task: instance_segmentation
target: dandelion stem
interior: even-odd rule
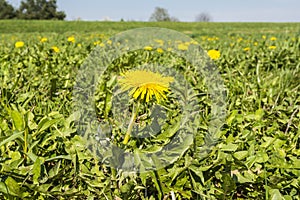
[[[128,142],[130,138],[133,126],[137,116],[139,107],[139,102],[135,103],[133,105],[132,115],[128,126],[127,131],[124,138],[123,143],[124,144],[126,145]]]

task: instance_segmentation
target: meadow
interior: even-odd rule
[[[192,23],[174,22],[170,23],[138,22],[119,22],[7,21],[0,21],[0,192],[0,199],[173,199],[271,199],[300,200],[300,23]],[[160,27],[176,30],[192,38],[209,56],[218,70],[226,88],[226,116],[216,140],[210,141],[206,136],[212,111],[207,86],[204,81],[183,58],[177,58],[163,49],[146,47],[140,51],[128,53],[111,64],[103,80],[99,80],[95,107],[99,121],[114,121],[112,114],[112,91],[116,77],[135,66],[154,61],[174,66],[178,71],[186,73],[195,78],[193,88],[198,94],[196,100],[201,111],[201,118],[197,123],[197,132],[191,145],[186,144],[179,152],[172,152],[179,157],[163,168],[151,171],[131,173],[107,165],[106,158],[95,154],[87,148],[85,140],[79,133],[76,121],[78,117],[74,109],[74,88],[77,76],[86,59],[94,49],[110,45],[110,37],[122,31],[142,27]],[[139,150],[154,151],[174,138],[179,129],[176,125],[177,118],[180,114],[176,102],[170,101],[164,105],[169,111],[165,113],[169,118],[162,133],[145,139],[133,138],[124,147],[124,131],[117,128],[113,130],[114,144],[129,151]],[[138,118],[136,124],[151,123],[149,107],[144,106],[145,118]],[[188,50],[190,44],[178,41],[182,51]],[[210,146],[205,153],[198,151],[198,146]]]

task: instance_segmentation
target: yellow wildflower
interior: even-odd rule
[[[40,39],[41,40],[39,41],[43,43],[48,41],[49,40],[45,37],[44,37]]]
[[[145,46],[144,49],[145,50],[151,51],[153,48],[150,46]]]
[[[276,41],[278,39],[275,37],[271,37],[270,40],[272,41]]]
[[[164,45],[164,41],[159,39],[155,39],[155,43],[156,41],[159,45],[163,46]]]
[[[249,51],[250,49],[250,47],[247,47],[242,50],[246,51]]]
[[[215,60],[219,59],[221,55],[219,51],[217,50],[209,50],[208,53],[209,57],[214,60]]]
[[[180,50],[184,50],[182,51],[187,50],[188,50],[189,44],[187,43],[182,43],[177,45],[179,46],[177,48]]]
[[[111,40],[107,40],[107,44],[111,45],[112,43],[112,41]]]
[[[161,48],[157,48],[156,52],[157,51],[159,53],[163,53],[165,51]]]
[[[174,80],[173,77],[164,77],[160,74],[149,71],[143,70],[136,70],[132,71],[128,71],[124,74],[122,75],[122,79],[119,80],[120,85],[122,90],[125,91],[130,89],[129,95],[131,96],[135,99],[139,99],[144,100],[148,102],[155,96],[156,99],[159,103],[161,99],[162,100],[166,99],[166,94],[169,90],[169,84]]]
[[[75,37],[73,36],[69,36],[71,37],[68,37],[67,41],[73,43],[75,43]]]
[[[24,46],[26,44],[22,41],[17,41],[15,44],[16,49],[17,48],[20,48]]]
[[[276,49],[276,46],[269,46],[269,49]]]
[[[60,52],[60,49],[56,46],[52,46],[52,48],[51,49],[56,53]]]

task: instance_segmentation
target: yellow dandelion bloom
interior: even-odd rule
[[[269,49],[276,49],[276,46],[269,46]]]
[[[263,34],[262,39],[266,39],[266,36],[264,35]]]
[[[254,46],[257,46],[258,44],[258,42],[254,42]]]
[[[270,40],[272,41],[276,41],[278,39],[275,37],[271,37]]]
[[[163,53],[165,51],[161,48],[157,48],[156,52],[157,51],[159,53]]]
[[[40,42],[43,43],[48,41],[49,40],[45,37],[44,37],[40,39]]]
[[[241,37],[237,39],[237,42],[239,42],[243,41],[243,38]]]
[[[144,100],[148,102],[155,96],[156,99],[159,103],[161,99],[162,100],[166,99],[166,94],[169,90],[169,84],[175,79],[172,77],[165,77],[158,73],[150,72],[152,71],[140,70],[136,70],[132,71],[128,71],[122,75],[122,77],[119,81],[122,90],[125,91],[130,89],[129,95],[133,97],[135,99],[139,99]]]
[[[69,36],[71,37],[68,37],[67,41],[73,43],[75,43],[75,37],[73,36]]]
[[[159,45],[163,46],[164,45],[164,41],[160,39],[155,39],[154,41],[158,43]]]
[[[210,58],[214,60],[215,60],[219,59],[221,55],[219,51],[217,50],[210,50],[207,52]]]
[[[93,43],[96,47],[96,45],[100,45],[101,43],[101,41],[96,41]]]
[[[20,48],[24,46],[26,44],[22,41],[17,41],[15,44],[16,49],[17,48]]]
[[[111,45],[113,43],[111,42],[113,41],[109,40],[108,39],[107,44]]]
[[[189,44],[187,43],[182,43],[177,45],[179,46],[177,48],[180,50],[184,50],[182,51],[187,50],[188,50]]]
[[[247,47],[242,50],[246,51],[249,51],[250,49],[250,47]]]
[[[60,52],[60,49],[56,46],[52,46],[52,48],[51,49],[56,53]]]
[[[145,50],[151,51],[153,48],[150,46],[145,46],[144,49]]]

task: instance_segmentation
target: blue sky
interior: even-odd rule
[[[156,6],[167,9],[169,14],[177,18],[181,21],[195,21],[195,17],[202,12],[206,12],[212,17],[213,21],[220,22],[226,21],[239,22],[300,22],[300,0],[216,0],[163,0],[57,0],[58,8],[59,10],[63,10],[67,15],[67,20],[74,20],[78,19],[85,20],[91,20],[96,21],[108,19],[115,21],[119,21],[120,19],[142,21],[148,21]],[[21,0],[7,0],[15,6],[18,6]]]

